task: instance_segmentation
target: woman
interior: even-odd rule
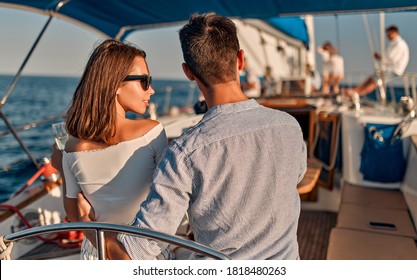
[[[63,202],[70,221],[78,221],[78,214],[76,196],[81,191],[94,208],[97,221],[121,224],[129,224],[135,216],[142,201],[147,197],[154,169],[167,143],[165,132],[161,124],[156,121],[148,119],[131,120],[125,117],[127,111],[143,114],[148,106],[150,98],[155,92],[151,85],[152,81],[145,58],[145,52],[133,46],[113,40],[106,40],[95,49],[90,58],[73,97],[71,105],[66,115],[66,127],[70,136],[63,151],[62,164],[66,197]],[[81,252],[82,259],[96,259],[96,250],[88,240],[84,239]]]
[[[318,48],[318,52],[322,57],[323,61],[322,74],[322,92],[325,94],[329,94],[331,85],[333,88],[333,92],[337,95],[340,91],[339,83],[344,77],[344,60],[342,56],[337,54],[337,48],[334,48],[330,42],[326,41],[322,46]]]

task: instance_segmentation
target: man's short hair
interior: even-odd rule
[[[235,24],[229,18],[211,13],[205,14],[196,14],[192,15],[188,23],[179,31],[179,35],[184,59],[185,62],[196,78],[208,87],[214,84],[229,82],[237,79],[237,69],[236,65],[237,57],[240,47]]]
[[[385,29],[387,31],[385,32],[392,31],[397,32],[398,34],[399,31],[397,26],[393,25],[390,26]]]

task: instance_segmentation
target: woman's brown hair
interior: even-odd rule
[[[111,39],[107,39],[97,46],[91,55],[87,63],[83,74],[73,96],[71,105],[66,115],[66,127],[69,134],[78,138],[104,144],[110,144],[111,137],[115,136],[116,130],[116,112],[115,99],[117,90],[123,82],[123,80],[129,73],[135,57],[139,56],[146,59],[146,53],[142,50],[132,45]]]

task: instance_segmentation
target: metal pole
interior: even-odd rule
[[[381,98],[381,102],[385,107],[387,96],[386,98],[386,93],[385,74],[384,76],[385,70],[386,70],[384,66],[385,58],[385,27],[384,29],[385,23],[385,16],[384,12],[380,12],[380,28],[381,56],[381,65],[380,69],[381,71],[380,76],[378,80],[378,84]]]
[[[100,260],[104,260],[106,259],[105,238],[104,231],[100,229],[101,230],[96,231],[97,246],[98,258]]]
[[[47,28],[51,21],[53,17],[51,14],[48,19],[40,33],[36,39],[30,50],[26,56],[23,62],[15,76],[10,85],[7,91],[4,96],[0,102],[0,110],[1,110],[10,95],[16,84],[21,75],[22,72],[33,52]]]
[[[25,58],[18,71],[12,81],[9,87],[0,102],[0,116],[4,121],[6,125],[9,129],[21,147],[25,152],[37,168],[39,168],[39,165],[31,154],[27,147],[19,136],[14,128],[5,115],[2,109],[20,77],[23,70],[32,54],[50,23],[54,15],[51,13],[47,21],[32,46]],[[68,1],[64,1],[60,1],[56,6],[54,10],[56,12]]]
[[[0,108],[0,116],[4,121],[6,125],[21,147],[28,156],[29,158],[38,169],[40,166],[38,162],[36,160],[32,155],[27,147],[22,140],[18,135],[16,131],[7,118],[4,114],[2,110]]]
[[[2,109],[20,77],[22,72],[33,52],[51,21],[53,16],[51,15],[48,19],[41,31],[24,60],[9,87],[7,91],[0,102],[0,116],[3,120],[10,131],[21,147],[28,156],[29,158],[34,164],[38,169],[40,166],[32,155],[27,147],[19,136],[14,128],[5,115]]]
[[[259,29],[257,29],[260,39],[260,42],[264,56],[265,62],[265,66],[270,66],[270,62],[268,56],[266,48],[266,41],[264,37],[262,35],[262,31]]]
[[[384,66],[384,63],[386,59],[385,56],[385,16],[384,12],[381,12],[379,16],[380,20],[380,40],[381,58],[381,65]],[[387,69],[381,69],[385,71]]]

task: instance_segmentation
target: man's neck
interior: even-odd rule
[[[244,101],[249,100],[246,96],[242,91],[238,82],[232,82],[217,84],[209,88],[205,87],[199,87],[203,94],[207,103],[209,109],[215,106],[232,103]]]

